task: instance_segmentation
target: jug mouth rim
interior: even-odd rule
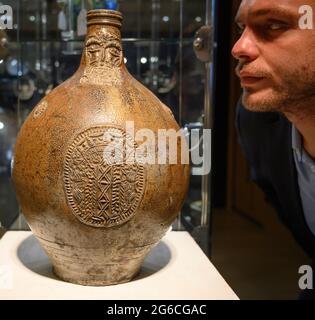
[[[111,25],[116,27],[121,28],[122,24],[123,16],[121,12],[120,11],[105,9],[92,9],[94,10],[89,10],[87,13],[87,25],[99,24],[106,25]]]
[[[111,14],[111,13],[119,15],[123,15],[122,14],[121,12],[117,10],[107,9],[91,9],[90,11],[89,9],[87,13],[89,14],[92,13],[107,13]]]

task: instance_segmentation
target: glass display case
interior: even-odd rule
[[[202,135],[202,129],[208,129],[210,135],[212,126],[211,111],[213,56],[214,41],[211,36],[214,30],[210,28],[214,23],[213,15],[215,1],[205,0],[128,0],[114,1],[76,0],[6,0],[0,7],[5,5],[12,7],[12,15],[6,14],[0,18],[9,28],[0,29],[0,221],[3,229],[28,229],[16,201],[10,177],[11,173],[11,165],[16,135],[23,122],[36,104],[54,88],[71,76],[79,66],[86,29],[86,10],[99,8],[116,9],[122,12],[124,17],[122,32],[125,62],[130,73],[158,96],[160,100],[170,107],[177,121],[189,137],[194,131],[203,136],[195,143],[190,139],[190,149],[199,151],[203,159],[200,166],[192,164],[189,190],[180,217],[173,225],[174,230],[188,230],[209,256],[210,252],[210,229],[211,215],[210,194],[211,140]],[[209,170],[202,170],[201,166],[206,166]]]

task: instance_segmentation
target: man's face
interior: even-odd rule
[[[315,30],[304,30],[299,27],[299,21],[303,14],[299,13],[299,8],[304,5],[309,5],[315,10],[315,0],[243,0],[235,20],[241,31],[241,36],[232,50],[232,54],[239,62],[237,69],[237,74],[241,80],[241,85],[244,91],[243,96],[243,103],[248,110],[259,111],[270,111],[291,112],[302,111],[304,106],[315,100]],[[315,112],[315,104],[313,114]]]

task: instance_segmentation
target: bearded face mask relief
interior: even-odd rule
[[[122,49],[120,43],[119,38],[109,33],[100,32],[97,36],[93,36],[89,38],[86,43],[86,53],[87,65],[93,67],[119,67],[122,62]]]
[[[104,79],[107,77],[104,77],[106,70],[111,69],[111,73],[114,72],[115,74],[115,68],[121,67],[123,60],[123,53],[121,45],[120,37],[113,32],[109,32],[104,30],[100,30],[94,35],[88,38],[86,42],[85,55],[86,67],[84,71],[84,74],[80,82],[83,83],[106,84],[111,79]],[[119,78],[119,75],[120,74],[116,73],[116,82]]]

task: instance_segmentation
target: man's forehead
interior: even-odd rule
[[[315,5],[315,1],[313,0],[269,0],[243,0],[239,8],[238,12],[236,16],[236,21],[244,21],[250,17],[257,17],[270,14],[275,14],[280,16],[283,15],[287,15],[294,16],[298,17],[299,11],[300,6],[307,4],[311,5]]]

